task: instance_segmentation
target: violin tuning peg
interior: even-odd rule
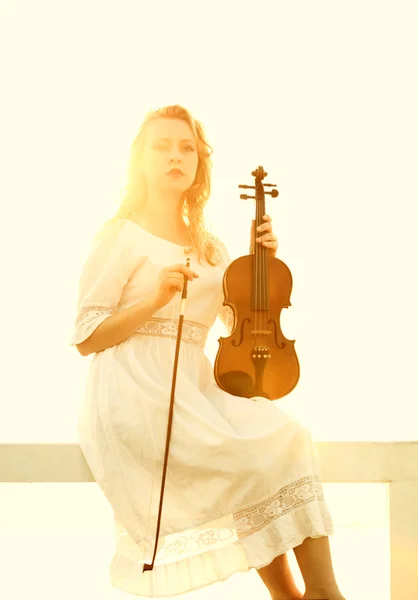
[[[267,183],[263,184],[264,186],[265,187],[277,187],[277,185],[276,184],[272,184]]]
[[[253,198],[255,199],[255,196],[250,196],[246,194],[242,194],[241,193],[240,198],[245,200]]]
[[[246,189],[255,189],[255,186],[251,186],[242,184],[238,186],[239,188]]]
[[[273,198],[278,196],[279,194],[278,190],[274,189],[273,190],[265,192],[266,196],[267,194],[272,196]]]

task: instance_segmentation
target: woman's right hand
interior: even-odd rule
[[[160,273],[156,288],[151,300],[157,311],[158,310],[168,304],[175,294],[182,291],[184,283],[184,274],[192,281],[199,275],[185,265],[183,264],[175,264],[164,268],[163,268]]]

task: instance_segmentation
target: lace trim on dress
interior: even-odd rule
[[[219,548],[238,541],[238,538],[235,530],[228,527],[207,527],[209,528],[192,530],[188,531],[186,535],[182,533],[169,535],[169,539],[157,553],[158,564],[171,562],[185,556],[188,557],[199,554],[214,547]],[[151,549],[155,540],[155,536],[150,536],[149,541],[149,549]]]
[[[198,553],[212,545],[227,544],[234,540],[238,540],[248,536],[264,528],[280,517],[311,502],[324,500],[322,486],[317,476],[308,476],[283,487],[275,494],[266,500],[250,507],[233,514],[234,529],[225,527],[219,528],[208,528],[204,530],[190,531],[187,536],[183,533],[171,535],[158,554],[159,559],[171,558],[176,555],[180,556],[191,552]]]
[[[133,334],[154,336],[158,337],[177,338],[178,325],[179,319],[175,318],[172,319],[160,317],[152,317],[139,327]],[[183,320],[182,333],[182,342],[189,343],[197,346],[204,347],[207,339],[209,328],[197,322],[189,320]]]
[[[318,476],[308,476],[283,487],[273,496],[266,500],[256,505],[238,512],[234,514],[234,522],[236,523],[238,536],[241,538],[252,534],[259,530],[275,519],[289,512],[313,501],[320,500],[324,500],[323,493],[323,489]]]
[[[76,326],[87,323],[85,321],[91,321],[98,317],[100,317],[105,314],[109,316],[113,315],[116,311],[116,308],[112,308],[100,306],[89,306],[80,308],[77,315],[75,324]]]
[[[323,490],[318,476],[307,476],[280,488],[275,494],[264,501],[235,513],[232,516],[233,527],[230,526],[228,516],[217,515],[218,526],[210,526],[198,525],[188,531],[170,534],[166,536],[162,546],[157,553],[157,563],[164,563],[197,554],[214,547],[218,548],[247,537],[261,530],[272,526],[272,522],[292,511],[296,510],[312,502],[324,502]],[[120,522],[116,521],[118,536],[119,541],[128,536],[126,530]],[[308,530],[311,526],[310,519],[314,518],[313,513],[299,514],[299,519],[305,520]],[[152,550],[155,539],[154,535],[149,535],[146,539]],[[132,551],[138,553],[138,546],[132,545]],[[142,549],[145,540],[141,542]]]

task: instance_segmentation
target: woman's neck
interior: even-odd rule
[[[155,190],[147,192],[147,200],[139,216],[151,227],[170,229],[173,233],[182,234],[188,230],[183,217],[183,196],[173,190]]]
[[[176,221],[167,217],[167,214],[161,217],[154,212],[150,215],[144,210],[137,214],[133,215],[132,220],[136,221],[139,225],[152,234],[166,239],[176,244],[182,245],[186,246],[190,244],[190,230],[183,218],[178,216]]]

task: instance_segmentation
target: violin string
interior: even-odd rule
[[[263,269],[264,257],[263,252],[262,243],[259,244],[260,264],[259,280],[260,290],[260,326],[258,331],[260,331],[260,336],[259,345],[262,342],[263,334],[261,333],[263,324]]]
[[[261,308],[260,317],[260,331],[263,331],[264,327],[264,251],[263,244],[259,244],[260,246],[260,260],[261,264],[260,269],[260,289],[261,287],[260,296],[260,304]],[[261,342],[264,337],[264,333],[260,333]]]
[[[268,300],[266,286],[267,288],[266,270],[267,272],[267,248],[263,247],[261,248],[262,252],[263,262],[262,278],[263,300],[263,331],[267,331],[267,313],[266,308]],[[263,339],[265,343],[266,340],[266,334],[263,334]],[[263,210],[263,214],[266,212]]]
[[[258,248],[259,244],[256,242],[254,242],[255,246],[255,255],[254,259],[255,263],[255,272],[254,276],[255,280],[255,300],[254,304],[255,314],[255,341],[254,345],[257,346],[257,342],[258,320],[258,292],[259,294],[258,285]],[[255,228],[259,227],[258,226],[258,222],[256,217]],[[255,233],[255,237],[258,235]]]
[[[256,292],[255,303],[255,346],[257,346],[258,338],[259,313],[259,280],[258,276],[259,250],[259,245],[257,242],[255,245],[255,288]],[[258,227],[258,221],[256,218],[256,227]]]
[[[261,280],[262,272],[262,247],[260,242],[258,245],[258,269],[256,278],[258,289],[258,294],[257,311],[258,315],[257,334],[257,346],[259,345],[260,341],[261,334],[258,333],[261,331],[262,321],[262,312],[261,314],[262,306],[262,284]],[[260,223],[257,224],[260,226]],[[258,351],[257,354],[258,357]]]
[[[261,277],[262,279],[262,265],[263,261],[262,250],[262,245],[263,244],[259,243],[259,271],[257,280],[259,287],[259,326],[257,330],[258,332],[261,332],[262,322],[262,299],[263,294]],[[260,333],[257,346],[260,344],[261,333]]]

